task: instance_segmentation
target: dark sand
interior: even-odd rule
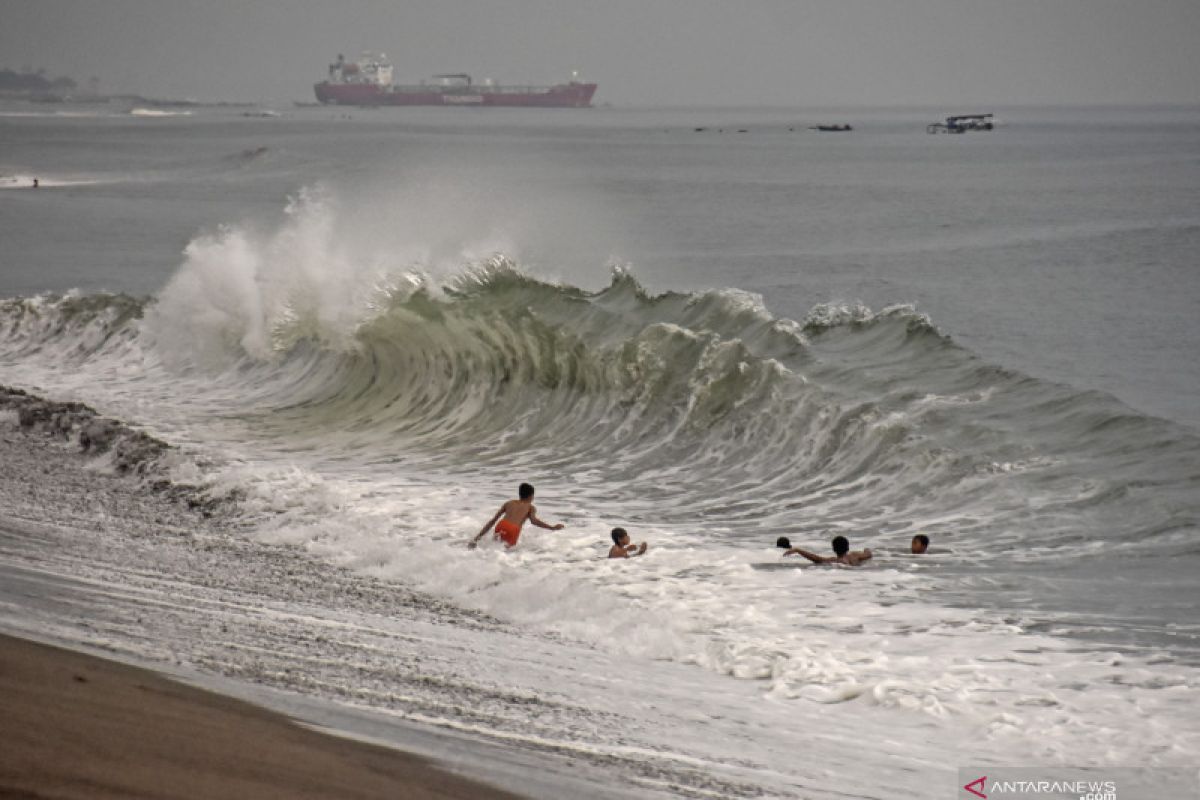
[[[0,798],[114,799],[141,798],[307,798],[513,798],[510,794],[443,771],[420,757],[311,731],[283,716],[234,699],[184,685],[154,672],[0,634]]]

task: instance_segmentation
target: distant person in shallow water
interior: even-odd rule
[[[786,556],[795,554],[800,555],[816,564],[842,564],[852,566],[857,566],[872,558],[872,552],[869,548],[861,551],[851,551],[848,540],[843,536],[837,536],[831,542],[835,555],[831,557],[820,556],[800,548],[790,548],[783,554]]]
[[[612,530],[611,536],[614,543],[607,558],[628,558],[644,554],[647,549],[647,543],[643,542],[638,545],[632,545],[630,536],[625,529],[619,527]]]
[[[539,519],[535,508],[532,503],[535,492],[534,487],[527,482],[519,485],[519,497],[505,502],[491,519],[485,524],[481,530],[468,544],[468,549],[474,549],[479,541],[493,526],[496,540],[504,542],[507,549],[516,545],[523,526],[527,520],[536,526],[550,530],[560,530],[565,526],[561,523],[551,525]]]
[[[924,554],[928,549],[930,541],[929,536],[922,534],[918,534],[913,537],[911,543],[911,554]]]

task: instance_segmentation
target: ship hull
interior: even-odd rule
[[[435,87],[384,87],[374,84],[331,83],[326,81],[315,84],[314,89],[318,101],[323,104],[350,106],[448,106],[471,107],[545,107],[578,108],[589,107],[597,85],[576,83],[543,88],[519,89],[506,89],[502,87],[471,87],[462,89],[446,90]]]

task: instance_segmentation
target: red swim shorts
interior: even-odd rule
[[[516,545],[519,536],[521,532],[521,526],[504,519],[500,519],[495,528],[495,538],[504,541],[507,547],[512,547]]]

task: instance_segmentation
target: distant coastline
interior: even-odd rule
[[[20,99],[36,102],[61,102],[66,98],[82,94],[76,81],[68,77],[48,78],[44,69],[35,71],[26,69],[19,72],[8,69],[0,69],[0,97]],[[99,82],[93,78],[90,86],[95,87]]]
[[[74,78],[64,76],[49,77],[45,69],[18,71],[0,67],[0,99],[52,104],[124,104],[165,108],[188,107],[219,107],[250,108],[259,105],[253,102],[203,101],[195,99],[152,98],[130,93],[104,94],[99,91],[99,79],[92,77],[83,88]]]

